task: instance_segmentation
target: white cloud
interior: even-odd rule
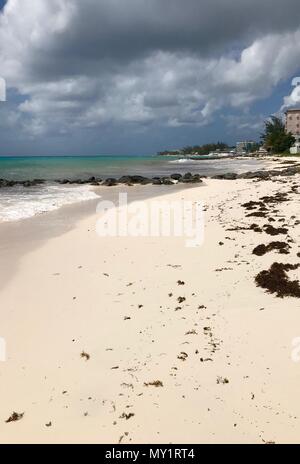
[[[174,0],[173,6],[157,0],[127,0],[125,5],[123,0],[50,0],[9,0],[0,19],[0,74],[6,78],[9,88],[16,88],[25,101],[17,105],[15,121],[28,133],[35,137],[49,131],[70,132],[78,127],[96,127],[108,123],[145,125],[155,123],[163,126],[202,125],[208,124],[221,108],[245,108],[258,99],[268,96],[279,82],[297,72],[300,60],[300,30],[294,16],[300,12],[299,2],[288,0],[285,5],[297,10],[294,15],[282,15],[282,2],[265,0],[264,5],[255,0],[230,0],[225,7],[222,0],[211,1],[211,7],[199,7],[199,2],[187,0],[183,9],[182,2]],[[246,45],[240,50],[235,46],[237,40]],[[269,21],[264,20],[264,9],[269,13]],[[232,20],[233,15],[240,19],[239,25]],[[235,48],[234,58],[231,52]]]

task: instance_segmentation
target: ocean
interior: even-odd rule
[[[0,222],[7,221],[14,221],[30,217],[60,208],[65,205],[98,198],[94,188],[86,185],[82,186],[60,186],[54,181],[66,179],[72,180],[81,179],[86,180],[93,176],[104,178],[114,177],[118,178],[124,175],[142,175],[146,177],[165,176],[176,173],[183,174],[188,172],[200,174],[204,176],[210,176],[227,172],[244,172],[257,169],[265,164],[261,161],[253,159],[246,159],[192,160],[172,157],[152,156],[91,156],[57,157],[0,157],[0,179],[21,181],[37,179],[43,179],[47,181],[44,185],[32,187],[25,187],[19,186],[0,189]]]

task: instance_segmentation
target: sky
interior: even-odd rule
[[[300,0],[178,0],[6,0],[0,0],[0,78],[5,79],[7,91],[6,102],[0,101],[0,155],[45,155],[150,154],[167,149],[174,149],[189,145],[221,141],[234,145],[237,141],[248,139],[259,140],[265,118],[297,104],[296,88],[292,86],[292,79],[300,75]]]

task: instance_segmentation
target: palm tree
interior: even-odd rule
[[[285,125],[282,119],[273,115],[265,123],[265,132],[261,135],[261,139],[266,149],[276,153],[281,153],[285,152],[295,143],[295,139],[291,133],[286,133]]]

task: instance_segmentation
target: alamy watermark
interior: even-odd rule
[[[0,362],[6,362],[6,340],[2,337],[0,337]]]
[[[6,83],[5,79],[0,76],[0,102],[5,102],[6,100]]]
[[[100,237],[130,237],[134,238],[141,237],[181,237],[185,239],[185,246],[189,248],[202,246],[204,239],[204,212],[202,203],[184,200],[175,201],[163,200],[136,201],[128,204],[128,193],[119,193],[118,204],[111,201],[100,201],[97,207],[97,212],[99,216],[96,229],[97,233]]]
[[[297,337],[293,339],[291,345],[292,345],[291,358],[294,363],[300,363],[300,337]]]

